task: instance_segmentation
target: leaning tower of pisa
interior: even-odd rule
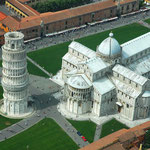
[[[1,80],[2,86],[4,91],[3,96],[4,101],[3,102],[2,110],[5,115],[13,117],[22,117],[27,115],[31,112],[31,108],[28,108],[28,89],[29,79],[27,70],[26,51],[24,43],[24,36],[22,33],[18,32],[9,32],[4,35],[5,37],[5,43],[2,47],[2,82]]]

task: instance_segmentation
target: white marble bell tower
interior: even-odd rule
[[[28,108],[28,92],[29,78],[27,70],[26,51],[24,43],[24,36],[22,33],[18,32],[9,32],[4,35],[5,37],[5,43],[2,47],[2,86],[4,91],[3,96],[3,100],[2,112],[7,116],[15,117],[15,118],[19,117],[23,117],[30,114],[31,112],[31,108]]]

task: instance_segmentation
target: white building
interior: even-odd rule
[[[3,106],[1,107],[2,111],[6,116],[15,117],[15,118],[19,117],[23,117],[30,114],[31,110],[28,106],[28,90],[29,78],[27,70],[26,51],[23,38],[25,38],[23,34],[19,32],[9,32],[4,35],[5,37],[5,45],[2,46],[2,81],[1,81],[4,92],[3,95]]]
[[[130,120],[134,120],[142,118],[147,118],[150,114],[150,80],[148,79],[150,76],[150,32],[139,37],[120,45],[117,41],[113,36],[113,33],[110,33],[108,38],[103,41],[97,48],[96,52],[77,42],[73,41],[69,46],[69,50],[62,59],[62,78],[65,84],[64,87],[64,99],[63,103],[62,103],[67,111],[77,115],[83,115],[81,114],[91,113],[97,116],[103,116],[111,114],[118,112],[122,116]]]

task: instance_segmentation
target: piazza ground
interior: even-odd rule
[[[23,132],[13,137],[2,142],[0,142],[0,150],[25,150],[29,149],[34,150],[76,150],[79,148],[72,140],[63,130],[64,129],[60,128],[58,124],[53,120],[49,118],[46,118],[44,119],[35,125]]]
[[[82,38],[75,40],[92,49],[95,51],[97,46],[98,45],[106,38],[108,37],[110,32],[112,31],[114,34],[114,36],[118,41],[121,44],[139,36],[146,33],[150,31],[150,29],[147,28],[139,24],[135,23],[128,25],[117,28],[96,34],[92,35]],[[67,42],[53,46],[41,49],[37,51],[31,52],[28,53],[28,56],[36,62],[42,67],[43,67],[50,73],[55,74],[61,69],[62,57],[66,54],[68,50],[68,46],[70,43],[71,42]]]

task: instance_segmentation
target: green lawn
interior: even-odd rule
[[[0,130],[1,130],[8,127],[9,126],[10,126],[15,123],[21,120],[17,119],[12,119],[6,118],[0,115]],[[1,149],[1,148],[0,147],[0,149]]]
[[[27,144],[28,146],[28,150],[76,150],[79,148],[65,132],[64,132],[62,128],[60,128],[54,120],[47,118],[44,119],[32,127],[25,131],[5,141],[1,142],[0,143],[0,150],[27,150]]]
[[[93,142],[96,128],[96,124],[90,121],[78,121],[70,120],[68,119],[69,122],[79,131],[80,131],[83,136],[85,136],[85,137],[91,144]]]
[[[143,147],[144,149],[145,147],[145,150],[149,148],[150,148],[150,131],[149,129],[146,133],[144,142]]]
[[[150,19],[147,19],[143,21],[147,22],[146,23],[150,24]]]
[[[59,69],[60,71],[62,60],[62,58],[68,50],[68,45],[71,43],[69,42],[65,42],[65,43],[53,46],[36,51],[28,53],[28,56],[31,58],[43,67],[49,72],[55,74],[56,74]],[[147,28],[136,23],[135,23],[128,25],[118,28],[111,30],[114,34],[114,36],[119,42],[121,44],[139,36],[146,33],[150,31],[150,29]],[[110,30],[103,32],[93,35],[89,36],[76,40],[77,41],[94,50],[96,50],[97,45],[99,45],[103,40],[109,36]]]
[[[112,133],[124,128],[127,129],[129,128],[125,125],[119,122],[115,119],[113,119],[109,121],[104,124],[103,125],[102,127],[101,134],[100,138],[104,137]]]
[[[46,74],[41,70],[29,61],[26,62],[28,63],[27,66],[28,72],[31,74],[44,77],[48,78],[49,76]]]
[[[0,87],[0,99],[4,98],[3,97],[3,89],[1,85]]]
[[[27,68],[29,73],[35,75],[44,77],[48,78],[49,76],[42,71],[37,67],[29,61],[27,61]],[[2,67],[2,60],[0,60],[0,67]]]

